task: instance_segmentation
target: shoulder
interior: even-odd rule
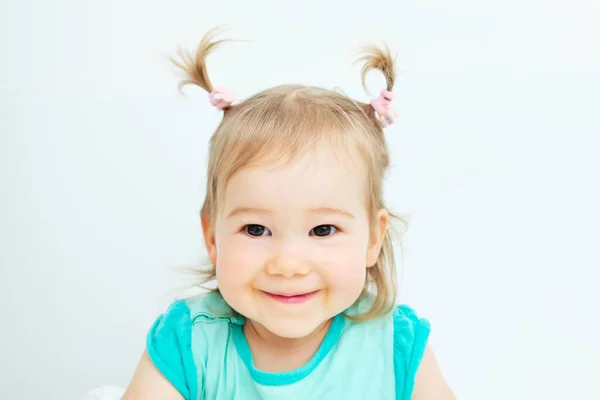
[[[427,319],[420,317],[414,309],[407,305],[398,305],[393,312],[394,338],[394,347],[398,354],[402,356],[403,363],[406,367],[410,367],[412,362],[416,368],[424,352],[429,336],[431,329],[430,323]]]
[[[424,356],[431,329],[430,323],[427,319],[420,317],[414,309],[407,305],[398,305],[393,312],[394,340],[394,370],[396,391],[398,399],[410,399],[414,388],[416,375]]]
[[[149,358],[157,369],[179,392],[186,399],[191,398],[190,385],[188,381],[189,369],[193,367],[191,344],[191,334],[192,326],[189,308],[185,300],[177,300],[170,305],[167,310],[156,319],[148,332],[146,340],[146,348]]]
[[[215,320],[221,320],[231,323],[241,323],[242,317],[237,315],[228,305],[218,292],[212,292],[188,298],[177,300],[171,303],[166,311],[156,319],[149,332],[147,339],[148,349],[150,353],[156,346],[159,342],[162,346],[166,343],[175,344],[175,340],[182,351],[191,345],[191,337],[193,328],[199,325],[201,326],[207,323],[212,326]]]
[[[401,304],[394,309],[394,337],[408,344],[417,340],[427,340],[429,333],[431,330],[431,325],[427,319],[423,318],[411,307],[405,304]]]
[[[443,376],[433,351],[428,343],[431,327],[430,322],[426,319],[421,317],[414,309],[407,305],[398,305],[393,313],[394,327],[394,363],[396,391],[396,398],[407,400],[455,400],[454,396]]]
[[[151,332],[158,334],[162,334],[178,332],[191,326],[190,311],[186,301],[184,300],[177,300],[170,304],[167,310],[156,319],[152,327]]]
[[[233,321],[237,322],[238,317],[233,312],[218,293],[209,293],[185,299],[174,301],[163,314],[159,316],[152,325],[148,333],[146,341],[146,349],[149,357],[153,364],[182,395],[185,399],[190,398],[195,398],[198,388],[197,378],[198,372],[194,359],[204,357],[210,348],[211,337],[218,337],[224,330],[229,329],[229,323]],[[213,324],[220,319],[226,324]]]

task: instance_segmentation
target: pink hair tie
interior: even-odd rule
[[[209,95],[209,99],[211,104],[220,110],[230,106],[235,101],[235,97],[233,93],[230,89],[222,88],[214,88],[212,92]]]
[[[382,126],[385,127],[389,126],[395,122],[398,117],[398,113],[393,109],[393,103],[394,93],[390,91],[386,90],[382,90],[379,98],[372,100],[370,103],[378,115],[378,119]]]

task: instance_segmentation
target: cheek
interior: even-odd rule
[[[367,248],[363,239],[362,235],[353,237],[337,246],[328,250],[323,256],[323,261],[320,268],[321,273],[331,288],[337,291],[344,291],[353,295],[360,292],[363,288],[366,274],[366,252]]]
[[[365,256],[364,251],[346,251],[338,253],[337,257],[329,262],[329,265],[324,268],[324,273],[337,282],[347,282],[358,279],[364,278],[366,273]]]
[[[216,269],[217,275],[217,279],[219,286],[224,285],[237,285],[246,283],[254,277],[260,269],[262,264],[261,260],[264,258],[262,247],[255,244],[251,244],[248,240],[240,235],[216,236],[217,257]]]

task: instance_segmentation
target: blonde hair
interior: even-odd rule
[[[357,101],[331,90],[309,86],[287,84],[266,89],[238,103],[224,108],[224,116],[210,140],[206,190],[206,195],[200,215],[208,218],[211,230],[214,226],[219,202],[227,182],[237,171],[252,164],[291,160],[325,141],[339,154],[357,153],[366,170],[366,201],[372,237],[377,211],[383,207],[383,180],[389,165],[389,153],[383,130],[371,105]],[[370,307],[365,312],[349,317],[355,320],[369,320],[390,312],[395,307],[397,274],[391,233],[388,229],[385,235],[380,253],[375,265],[368,269],[364,288],[356,304],[371,293]],[[171,58],[172,62],[184,72],[187,78],[180,83],[180,90],[187,84],[195,84],[210,93],[214,90],[206,70],[206,58],[216,48],[228,40],[214,40],[220,29],[216,28],[208,32],[201,41],[194,53],[179,50],[179,59]],[[394,62],[387,47],[370,46],[362,48],[357,61],[362,63],[362,82],[366,92],[365,77],[369,71],[376,69],[384,74],[389,92],[393,89],[395,78]],[[208,267],[197,271],[202,275],[201,286],[216,279],[216,267],[209,263]],[[390,212],[390,217],[408,224],[403,218]]]

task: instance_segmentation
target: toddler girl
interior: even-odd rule
[[[223,112],[223,119],[211,139],[205,201],[200,214],[206,248],[211,264],[204,282],[216,280],[218,288],[206,294],[174,302],[156,321],[147,335],[146,349],[123,399],[436,399],[454,399],[427,344],[431,326],[407,305],[396,306],[396,271],[388,223],[392,215],[385,209],[382,194],[383,178],[389,165],[389,154],[383,130],[398,118],[393,108],[394,64],[388,49],[367,48],[361,58],[363,87],[366,73],[376,68],[384,74],[388,85],[379,98],[365,104],[328,89],[298,85],[281,85],[263,91],[237,103],[231,90],[213,87],[206,70],[205,57],[223,41],[215,39],[215,29],[204,37],[194,55],[182,53],[176,64],[188,75],[182,84],[193,83],[208,91],[210,103]]]

